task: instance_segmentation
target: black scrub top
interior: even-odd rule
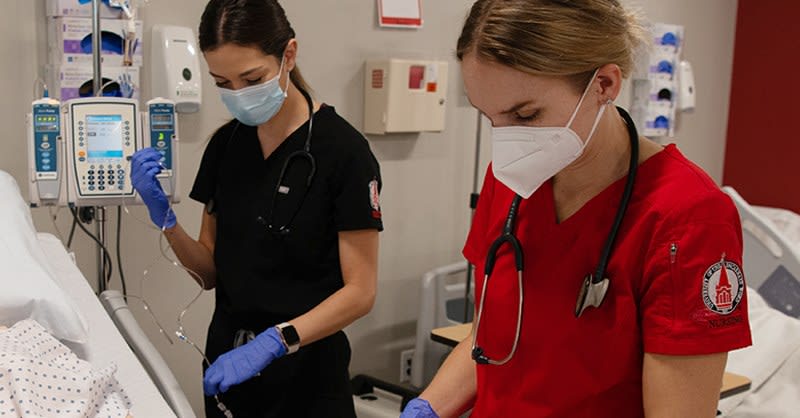
[[[303,148],[309,129],[308,121],[288,137],[268,158],[264,158],[257,135],[257,129],[232,121],[218,130],[207,145],[190,197],[211,209],[216,216],[217,225],[214,257],[217,271],[216,302],[217,314],[223,314],[248,329],[260,329],[304,314],[343,287],[337,232],[368,229],[383,230],[379,200],[381,184],[380,169],[365,137],[338,115],[333,107],[323,105],[314,115],[311,150],[316,163],[316,172],[309,188],[305,186],[311,167],[305,159],[293,159],[281,184],[289,187],[288,193],[273,196],[280,173],[289,155]],[[262,222],[270,218],[277,227],[289,224],[290,233],[283,235],[270,232]]]

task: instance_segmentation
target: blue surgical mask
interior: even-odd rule
[[[283,71],[285,61],[285,57],[281,62],[280,70],[276,76],[265,83],[236,90],[225,89],[220,87],[219,89],[222,100],[234,118],[245,125],[252,126],[259,126],[271,120],[281,109],[287,96],[290,79],[287,76],[286,88],[282,90],[279,84],[280,77]]]

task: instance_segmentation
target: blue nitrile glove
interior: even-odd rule
[[[152,148],[145,148],[135,153],[132,157],[130,174],[133,187],[139,194],[149,211],[149,215],[153,223],[160,228],[171,228],[175,226],[177,222],[176,216],[170,208],[169,200],[161,187],[156,175],[160,173],[162,168],[160,161],[164,156]]]
[[[207,396],[212,396],[222,392],[227,392],[231,386],[240,384],[252,378],[266,368],[270,363],[286,354],[286,349],[276,328],[272,327],[260,334],[253,340],[220,356],[206,371],[203,382],[204,391]]]
[[[408,402],[400,418],[440,418],[433,409],[428,401],[420,398],[416,398]]]

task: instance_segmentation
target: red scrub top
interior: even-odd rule
[[[546,183],[519,207],[516,234],[524,250],[524,310],[520,342],[515,357],[504,366],[477,365],[477,397],[472,417],[573,417],[612,418],[643,417],[642,375],[644,353],[671,355],[699,355],[731,351],[751,345],[744,279],[741,266],[743,243],[739,217],[733,203],[701,169],[689,161],[672,145],[640,165],[632,198],[609,263],[607,276],[612,282],[602,307],[587,309],[579,319],[574,316],[576,300],[584,277],[595,269],[621,199],[625,184],[624,178],[611,185],[564,222],[557,222],[551,181]],[[504,245],[488,285],[478,342],[490,358],[498,360],[507,356],[513,343],[518,303],[517,277],[510,247]],[[466,258],[477,267],[476,300],[480,300],[487,249],[500,234],[514,193],[495,179],[489,168],[477,210],[464,251]]]

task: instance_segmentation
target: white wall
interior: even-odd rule
[[[381,237],[379,293],[374,312],[347,330],[353,345],[353,373],[367,372],[389,380],[397,380],[399,351],[412,347],[418,301],[418,280],[425,271],[460,259],[460,251],[469,223],[467,200],[472,184],[476,112],[470,109],[463,96],[454,50],[460,27],[472,0],[425,1],[425,28],[415,31],[377,29],[374,0],[343,0],[332,2],[309,0],[283,1],[298,34],[301,68],[319,98],[332,105],[357,128],[362,124],[363,62],[368,58],[389,56],[450,59],[450,89],[446,131],[440,134],[400,135],[370,138],[371,145],[381,164],[384,182],[383,204],[386,230]],[[683,117],[677,141],[686,154],[706,169],[717,181],[721,179],[727,119],[737,1],[725,0],[632,1],[652,20],[683,24],[687,26],[686,58],[694,63],[699,94],[696,113]],[[43,0],[11,0],[0,18],[0,89],[5,97],[0,103],[0,121],[5,128],[6,140],[0,144],[0,167],[16,177],[26,193],[23,111],[30,101],[34,75],[44,59]],[[185,274],[158,257],[158,235],[131,217],[125,217],[123,241],[124,264],[131,294],[138,294],[144,270],[148,270],[144,291],[158,317],[171,333],[176,327],[176,318],[197,291]],[[212,131],[229,117],[216,94],[210,77],[206,77],[202,112],[181,117],[183,195],[188,193],[206,142]],[[169,345],[139,307],[135,308],[141,323],[174,370],[197,410],[202,411],[199,356],[186,344]],[[143,11],[147,38],[153,22],[197,27],[205,2],[198,0],[153,0]],[[202,347],[213,304],[213,295],[205,293],[186,317],[186,331]],[[187,199],[175,209],[182,224],[193,236],[198,233],[201,207]],[[81,268],[94,283],[95,254],[84,237],[79,237],[76,244]],[[44,209],[33,211],[39,230],[55,231]],[[65,234],[69,225],[66,210],[60,212],[58,224]],[[143,70],[144,97],[149,97],[149,67]],[[484,141],[481,175],[488,156],[488,141]],[[132,215],[148,219],[142,208],[135,208]]]

